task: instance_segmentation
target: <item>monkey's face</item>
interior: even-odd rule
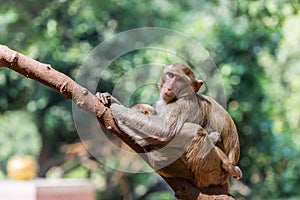
[[[198,92],[200,88],[203,83],[203,81],[199,80],[196,79],[192,70],[189,66],[180,63],[176,63],[176,64],[165,66],[163,72],[159,81],[158,86],[160,90],[160,94],[165,103],[170,103],[177,100],[179,98],[186,96],[193,95]]]
[[[170,102],[174,101],[179,98],[185,93],[193,93],[193,87],[186,81],[184,77],[171,72],[167,72],[165,75],[164,82],[161,89],[160,94],[163,99],[166,103],[170,103]]]

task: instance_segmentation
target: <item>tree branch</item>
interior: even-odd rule
[[[144,153],[143,148],[136,143],[127,135],[119,130],[114,121],[110,110],[106,107],[92,94],[85,88],[79,85],[69,77],[64,74],[57,71],[50,66],[52,65],[41,63],[22,54],[12,50],[3,45],[0,45],[0,67],[7,67],[23,75],[28,78],[35,80],[51,88],[64,96],[65,98],[70,99],[81,109],[95,116],[104,127],[119,138],[133,149],[136,153]],[[216,189],[215,195],[210,195],[202,194],[200,189],[192,185],[189,181],[176,178],[169,178],[163,177],[165,180],[171,187],[174,191],[177,198],[189,200],[202,199],[234,199],[229,195],[225,194],[222,190]]]
[[[53,89],[64,96],[65,98],[70,99],[81,109],[95,116],[102,125],[111,132],[116,135],[137,152],[142,153],[143,149],[139,146],[135,144],[120,131],[114,122],[110,110],[106,107],[92,94],[85,88],[79,85],[75,82],[69,77],[62,73],[55,70],[48,64],[41,63],[26,56],[22,54],[12,50],[5,46],[0,45],[0,67],[6,67],[11,69],[23,75],[28,78],[35,80]]]

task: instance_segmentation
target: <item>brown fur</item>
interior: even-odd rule
[[[120,129],[131,137],[148,152],[147,157],[151,166],[160,174],[164,177],[176,177],[188,179],[200,188],[205,188],[209,186],[218,185],[224,187],[228,192],[229,186],[229,173],[241,178],[241,170],[235,165],[239,158],[239,142],[236,128],[229,114],[215,101],[208,97],[196,94],[203,82],[196,79],[192,71],[187,65],[181,64],[174,64],[165,68],[158,84],[162,97],[157,103],[156,107],[157,115],[146,115],[139,111],[116,104],[112,104],[111,109],[114,117]],[[221,138],[216,147],[209,137],[212,132],[221,134]]]

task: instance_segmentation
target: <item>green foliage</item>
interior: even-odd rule
[[[0,144],[1,148],[0,153],[1,163],[3,167],[6,166],[7,161],[10,157],[14,156],[27,155],[38,156],[41,148],[41,142],[38,131],[37,126],[33,123],[32,118],[32,114],[25,111],[12,111],[10,112],[6,112],[1,115],[0,120],[0,128],[1,126],[0,137],[1,137]]]
[[[227,108],[237,125],[240,134],[241,158],[239,163],[244,173],[242,181],[252,191],[245,196],[234,191],[239,199],[254,199],[295,198],[299,196],[300,178],[298,158],[300,154],[299,144],[300,110],[298,100],[300,96],[299,62],[300,29],[298,25],[300,19],[299,2],[294,0],[283,1],[276,0],[198,1],[152,1],[92,0],[14,1],[0,0],[0,42],[37,60],[51,64],[57,69],[72,77],[76,75],[78,68],[88,55],[91,50],[101,42],[119,32],[139,27],[158,27],[169,28],[180,32],[202,44],[210,53],[217,65],[219,73],[222,77],[228,101]],[[56,93],[7,69],[0,69],[0,123],[1,145],[0,158],[4,161],[11,155],[21,150],[37,155],[42,141],[42,150],[48,152],[46,160],[58,156],[60,146],[66,143],[70,143],[77,139],[73,122],[70,103]],[[175,55],[165,52],[148,49],[127,53],[111,63],[111,67],[99,82],[98,89],[102,91],[112,91],[124,73],[148,63],[174,63],[182,60]],[[122,198],[119,181],[114,180],[106,182],[114,171],[106,168],[100,168],[90,175],[98,184],[99,197],[112,199]],[[124,82],[125,94],[130,93],[129,105],[141,101],[153,104],[158,96],[156,85],[145,85],[133,91],[136,76],[126,74],[129,81]],[[132,197],[137,199],[158,180],[156,176],[136,174],[127,176]],[[183,47],[176,38],[166,38],[164,42],[166,46]],[[84,168],[79,169],[67,175],[69,177],[88,176]],[[152,194],[147,199],[170,198],[166,193]],[[149,67],[149,79],[154,80],[157,73]],[[19,145],[25,141],[27,145]]]
[[[76,178],[81,179],[87,177],[88,171],[86,168],[82,167],[79,167],[73,170],[65,176],[63,177],[66,178]]]
[[[148,195],[150,196],[145,199],[149,200],[155,200],[159,199],[170,200],[174,199],[169,192],[165,191],[163,192],[155,192],[150,195]]]

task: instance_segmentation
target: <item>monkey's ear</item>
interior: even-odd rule
[[[201,80],[196,80],[195,86],[194,90],[196,94],[200,89],[203,84],[203,81]]]

